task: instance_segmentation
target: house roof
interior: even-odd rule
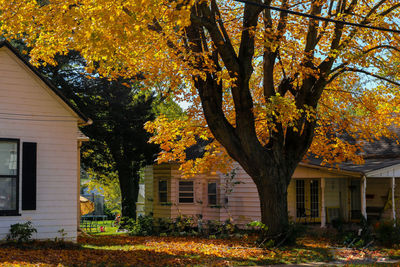
[[[31,64],[23,57],[19,51],[15,48],[7,41],[0,41],[0,48],[2,47],[6,47],[11,51],[38,77],[69,107],[82,121],[81,124],[91,124],[92,120],[85,115],[75,106],[63,95],[59,89],[58,89],[44,76]]]
[[[358,153],[364,158],[364,164],[356,164],[352,162],[344,162],[332,165],[326,164],[322,164],[323,159],[311,156],[300,163],[300,165],[313,168],[326,169],[324,170],[345,173],[358,176],[377,170],[400,164],[400,128],[393,128],[392,130],[398,138],[390,138],[384,137],[372,142],[368,142],[356,140],[348,136],[340,137],[352,144],[358,144],[362,146],[363,150]],[[205,148],[213,139],[205,140],[196,137],[197,143],[194,145],[186,149],[186,157],[188,160],[192,160],[203,157],[205,152]]]
[[[196,144],[193,145],[185,149],[186,159],[189,160],[194,160],[198,158],[202,158],[204,155],[206,146],[210,144],[213,140],[214,139],[203,140],[205,139],[197,138],[196,136]]]
[[[78,138],[76,138],[80,141],[88,141],[91,139],[88,137],[78,129],[77,132]]]
[[[336,165],[338,166],[326,165],[321,165],[322,160],[314,158],[306,160],[310,165],[319,166],[336,169],[347,171],[360,173],[361,174],[365,174],[369,172],[381,169],[395,165],[400,164],[400,156],[389,158],[368,158],[364,159],[364,164],[356,164],[352,162],[343,162]]]
[[[357,144],[362,147],[362,151],[358,154],[364,158],[364,164],[356,164],[352,162],[344,162],[334,165],[321,165],[322,159],[313,157],[309,157],[306,162],[312,165],[319,166],[324,166],[328,168],[336,168],[347,171],[356,172],[363,174],[395,165],[400,164],[400,128],[392,128],[391,130],[397,138],[393,138],[383,137],[378,140],[374,140],[373,142],[368,142],[360,140],[356,140],[347,136],[341,136],[341,138],[347,141],[352,144]]]

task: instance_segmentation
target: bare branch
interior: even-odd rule
[[[387,15],[396,9],[400,7],[400,3],[399,3],[395,5],[380,13],[379,16],[385,16]]]
[[[400,83],[389,79],[379,75],[361,69],[353,68],[346,67],[344,70],[346,71],[357,72],[365,74],[373,77],[387,82],[397,86],[400,86]]]
[[[400,49],[396,47],[389,45],[378,45],[380,46],[376,46],[371,48],[364,51],[362,52],[366,54],[373,51],[378,49],[382,49],[384,48],[394,50],[398,52],[400,52]]]

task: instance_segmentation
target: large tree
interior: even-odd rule
[[[399,59],[399,34],[358,26],[372,26],[399,30],[400,3],[393,0],[248,0],[245,5],[232,0],[180,0],[140,1],[90,0],[32,1],[0,1],[1,30],[10,38],[23,38],[32,48],[32,63],[53,63],[55,53],[67,53],[69,49],[79,50],[88,62],[88,71],[95,71],[106,77],[144,75],[147,81],[165,83],[168,91],[191,103],[186,121],[172,121],[162,117],[154,124],[147,127],[159,134],[152,140],[161,144],[164,151],[160,160],[176,159],[184,161],[184,147],[194,144],[196,136],[205,139],[214,137],[204,158],[183,164],[187,174],[223,165],[211,164],[209,160],[226,159],[226,154],[239,163],[255,182],[260,196],[262,219],[269,227],[271,235],[280,235],[287,226],[288,220],[286,196],[289,182],[296,167],[310,148],[315,155],[324,157],[326,161],[353,159],[359,162],[363,161],[355,153],[359,148],[338,138],[335,132],[345,132],[355,138],[368,140],[390,134],[387,125],[394,122],[399,109],[398,73],[388,73],[390,80],[377,74],[383,68],[390,70],[392,62]],[[262,4],[275,6],[309,15],[308,17],[273,11]],[[318,16],[335,20],[332,22],[319,20]],[[364,83],[369,78],[375,78],[369,84]],[[344,21],[360,25],[344,25]]]

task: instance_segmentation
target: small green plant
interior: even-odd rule
[[[19,242],[17,243],[28,242],[31,238],[33,233],[37,233],[37,230],[33,227],[31,222],[29,221],[25,223],[20,223],[14,224],[10,226],[10,232],[7,236],[7,240],[13,240]]]
[[[60,238],[56,237],[55,240],[55,242],[64,242],[64,240],[67,235],[67,234],[63,228],[59,230],[58,231],[58,232],[60,236]]]

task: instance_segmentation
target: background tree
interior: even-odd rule
[[[398,31],[399,2],[391,0],[308,0],[299,2],[294,0],[248,0],[244,5],[231,0],[123,1],[69,1],[40,4],[35,1],[0,1],[2,30],[9,37],[23,37],[32,48],[32,63],[54,63],[53,58],[56,53],[67,53],[69,49],[79,50],[87,61],[89,72],[95,71],[106,77],[131,77],[142,72],[148,82],[169,81],[168,90],[180,91],[180,97],[192,103],[186,121],[171,121],[162,117],[154,124],[149,124],[148,129],[158,134],[152,141],[161,144],[165,152],[159,160],[185,159],[183,148],[194,143],[194,135],[207,139],[212,135],[215,141],[207,147],[208,151],[203,159],[183,165],[187,174],[212,167],[209,160],[225,159],[228,155],[239,163],[255,182],[260,196],[262,221],[269,226],[271,235],[279,236],[287,226],[288,220],[286,196],[288,184],[295,169],[311,146],[312,152],[329,160],[352,159],[361,162],[355,153],[359,148],[338,138],[337,133],[345,133],[358,139],[367,140],[390,134],[387,126],[395,121],[398,112],[399,92],[390,83],[398,88],[399,83],[376,74],[380,68],[390,69],[393,59],[398,58],[399,35],[395,32],[368,29],[364,26],[391,28]],[[262,4],[272,5],[302,13],[307,13],[307,17],[264,9]],[[374,83],[362,84],[366,77],[377,79]],[[336,21],[332,23],[319,20],[318,15]],[[358,24],[347,26],[342,21]],[[187,85],[183,90],[178,83]]]
[[[159,146],[147,143],[150,136],[143,128],[145,122],[154,119],[157,111],[154,106],[159,103],[153,93],[141,90],[140,81],[124,79],[112,80],[90,76],[84,70],[85,61],[78,53],[72,52],[66,56],[56,56],[57,65],[41,67],[40,70],[57,86],[61,89],[64,94],[76,104],[81,111],[93,120],[93,124],[81,128],[82,132],[92,140],[83,144],[82,151],[82,165],[91,175],[93,179],[97,179],[97,186],[102,186],[104,190],[115,187],[115,183],[120,186],[122,216],[136,218],[136,203],[138,195],[141,168],[153,162]]]

